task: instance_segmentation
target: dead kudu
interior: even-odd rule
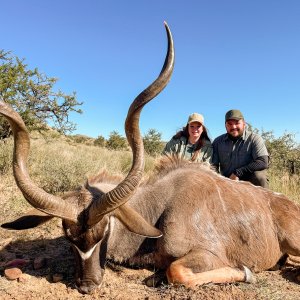
[[[251,282],[252,278],[251,270],[255,272],[272,268],[284,254],[300,255],[300,207],[280,194],[243,182],[237,182],[222,177],[203,165],[186,163],[166,156],[157,174],[150,180],[142,182],[144,160],[143,155],[143,145],[139,130],[139,117],[142,107],[152,99],[167,85],[172,73],[174,62],[174,52],[172,36],[167,25],[168,51],[163,68],[158,78],[136,98],[130,107],[125,124],[127,139],[132,148],[133,156],[132,168],[124,180],[117,184],[103,173],[91,179],[79,191],[69,192],[62,198],[47,193],[35,185],[28,175],[26,164],[29,150],[29,135],[20,116],[4,102],[0,102],[0,113],[8,119],[14,134],[14,161],[13,166],[15,179],[26,200],[38,211],[37,215],[24,216],[14,222],[3,224],[3,228],[20,229],[33,227],[54,217],[62,218],[65,235],[72,245],[76,260],[76,285],[81,293],[89,293],[102,282],[106,257],[118,262],[141,265],[151,265],[161,270],[165,270],[168,282],[192,287],[210,282],[219,283],[243,281]]]

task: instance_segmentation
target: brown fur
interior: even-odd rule
[[[171,262],[191,251],[195,248],[199,254],[199,261],[195,261],[196,253],[192,262],[194,271],[198,272],[225,266],[238,267],[244,265],[255,271],[271,268],[285,252],[299,255],[300,246],[297,238],[300,227],[300,219],[299,206],[289,200],[284,196],[251,184],[247,182],[236,182],[218,175],[206,166],[199,164],[191,164],[176,158],[167,157],[162,160],[162,164],[157,169],[157,174],[146,184],[140,187],[129,203],[153,224],[160,218],[157,226],[165,233],[153,249],[157,252],[153,257],[153,263],[158,267],[165,268]],[[121,234],[115,232],[116,236],[111,237],[113,257],[123,260],[133,255],[133,250],[123,251],[134,244],[132,236],[122,233],[122,248],[118,249],[114,244],[120,241]],[[288,221],[292,215],[292,221]]]

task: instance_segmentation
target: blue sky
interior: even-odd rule
[[[254,0],[183,0],[131,0],[125,1],[103,0],[51,0],[1,1],[0,24],[1,48],[23,58],[30,68],[36,67],[47,75],[59,78],[56,88],[68,93],[76,91],[78,100],[84,102],[82,115],[71,115],[71,120],[77,124],[77,133],[95,137],[102,135],[107,138],[112,130],[116,130],[123,135],[124,120],[131,101],[156,78],[160,71],[165,56],[167,43],[163,20],[167,21],[173,34],[176,56],[174,72],[170,83],[162,93],[144,108],[141,118],[141,130],[144,135],[151,127],[161,132],[163,140],[169,140],[174,133],[186,124],[188,115],[194,112],[202,113],[205,118],[205,124],[213,138],[225,132],[224,125],[224,115],[230,108],[240,109],[244,114],[246,121],[256,128],[274,132],[275,136],[281,136],[285,131],[295,133],[298,143],[300,139],[299,107],[300,102],[300,0]]]

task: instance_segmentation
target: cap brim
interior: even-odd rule
[[[198,120],[191,120],[187,123],[189,124],[193,122],[196,122],[202,124],[200,125],[204,124],[200,121]]]
[[[230,120],[240,120],[244,118],[239,117],[241,118],[235,117],[231,117],[227,119],[226,118],[226,122]]]

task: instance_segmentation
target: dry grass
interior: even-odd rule
[[[300,203],[300,176],[298,175],[290,175],[284,172],[278,172],[278,170],[274,170],[270,169],[269,171],[270,189],[274,191],[283,193],[291,199],[299,203]]]
[[[84,182],[87,177],[96,174],[104,167],[113,174],[127,174],[131,166],[132,154],[128,151],[114,151],[102,148],[84,144],[74,144],[65,139],[48,139],[38,138],[31,141],[31,150],[28,165],[29,171],[32,178],[37,184],[48,192],[53,193],[61,192],[73,189]],[[11,176],[11,183],[5,183],[13,186],[12,169],[12,155],[13,141],[9,140],[4,143],[0,143],[0,174],[4,177]],[[146,173],[152,170],[154,159],[146,155],[145,170]]]

